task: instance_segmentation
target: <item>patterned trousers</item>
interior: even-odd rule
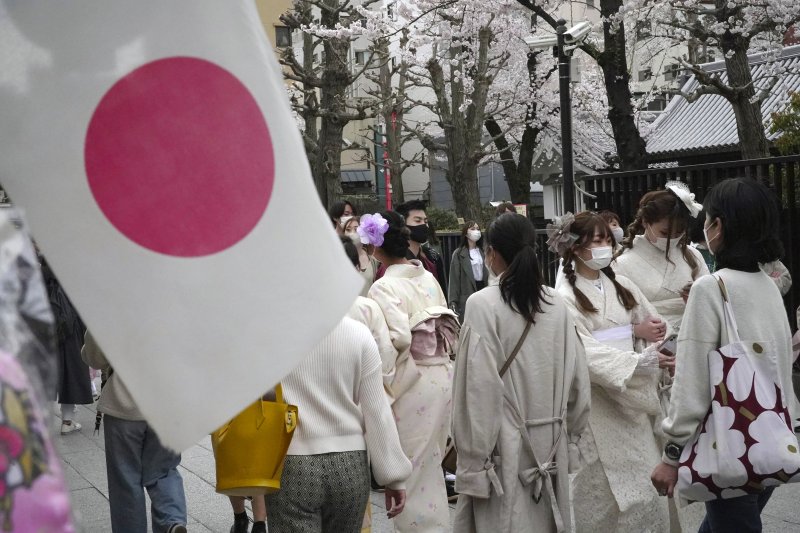
[[[286,455],[280,491],[266,496],[270,533],[360,533],[363,519],[370,492],[370,476],[366,451],[350,451],[316,455]]]

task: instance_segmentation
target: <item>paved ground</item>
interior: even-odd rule
[[[81,432],[57,437],[57,447],[63,460],[79,531],[87,533],[109,533],[110,529],[103,435],[93,436],[94,412],[93,406],[78,406],[77,420],[84,426]],[[232,512],[226,498],[214,491],[215,475],[210,439],[206,438],[184,453],[180,471],[184,479],[189,515],[189,532],[194,533],[204,532],[227,533],[232,522]],[[800,533],[800,483],[778,488],[762,515],[765,533]],[[384,513],[383,494],[373,493],[372,498],[373,522],[373,532],[380,533],[393,531]]]

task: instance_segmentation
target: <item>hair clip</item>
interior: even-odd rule
[[[686,207],[693,218],[696,218],[703,209],[703,205],[695,201],[695,194],[691,192],[687,184],[679,181],[669,181],[665,184],[665,188],[677,196]]]
[[[378,212],[372,215],[366,214],[361,217],[357,232],[361,240],[362,244],[368,244],[376,246],[382,246],[385,234],[389,228],[389,224]]]
[[[559,217],[555,217],[552,224],[547,225],[546,230],[548,237],[547,244],[549,249],[553,252],[563,257],[566,251],[572,244],[578,240],[578,236],[570,232],[570,228],[576,217],[572,213],[568,212]]]

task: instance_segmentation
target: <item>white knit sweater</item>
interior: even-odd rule
[[[668,416],[661,425],[668,440],[682,446],[693,436],[706,414],[711,402],[709,384],[708,352],[730,343],[725,325],[723,301],[716,279],[712,276],[704,276],[695,282],[691,290],[678,340],[675,374]],[[724,269],[715,273],[724,281],[739,329],[739,336],[744,341],[756,341],[769,344],[778,366],[778,377],[782,390],[786,397],[793,421],[797,415],[793,399],[791,333],[782,299],[776,284],[762,271],[753,273]],[[671,464],[677,464],[664,456],[663,460]]]
[[[325,339],[321,341],[304,361],[281,381],[286,402],[298,406],[298,426],[289,449],[288,455],[310,455],[359,450],[368,450],[375,478],[379,483],[394,489],[402,489],[413,467],[403,452],[391,410],[383,388],[381,361],[375,341],[366,326],[349,318],[344,318]]]

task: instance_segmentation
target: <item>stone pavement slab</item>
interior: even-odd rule
[[[102,428],[99,435],[93,435],[95,410],[93,406],[79,406],[75,419],[83,425],[82,431],[63,436],[56,434],[56,445],[63,462],[79,533],[111,533]],[[214,491],[215,477],[214,462],[209,436],[182,454],[182,463],[179,470],[183,478],[187,500],[188,520],[188,530],[192,533],[227,533],[232,523],[232,512],[227,499]],[[800,483],[778,487],[762,514],[765,533],[800,533]],[[384,497],[383,493],[372,493],[370,500],[372,505],[373,533],[389,533],[393,531],[390,520],[385,517]],[[451,524],[453,517],[454,505],[451,505]]]

